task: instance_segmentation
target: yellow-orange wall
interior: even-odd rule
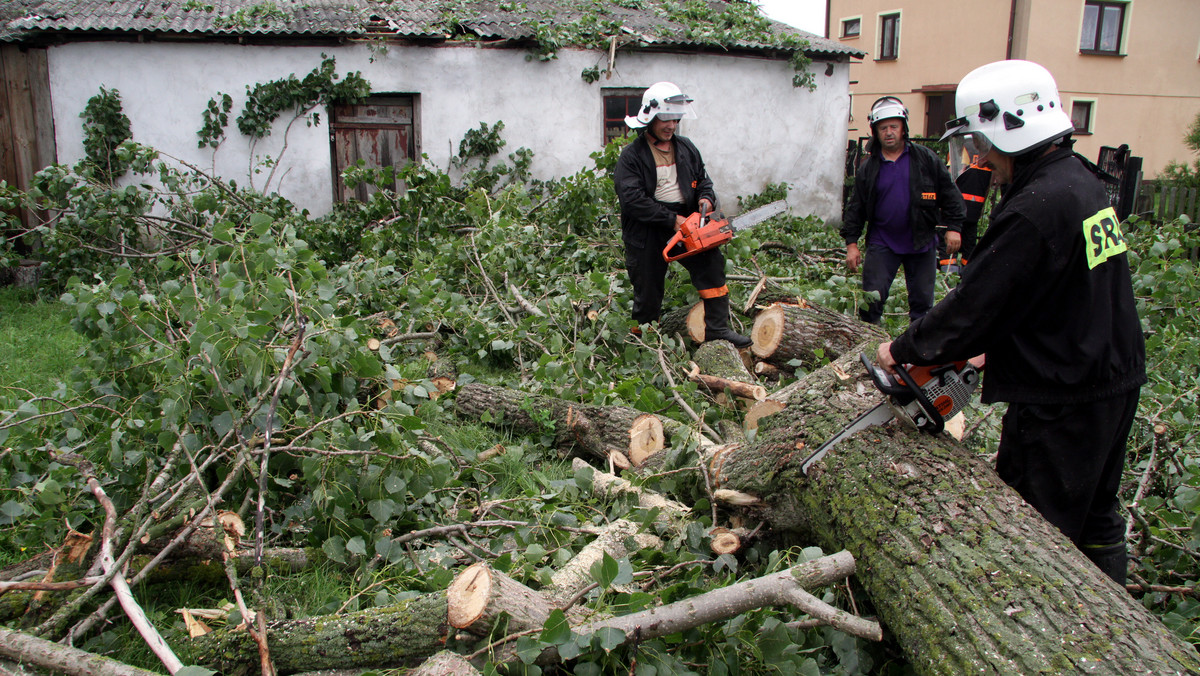
[[[850,67],[852,103],[847,135],[852,139],[870,134],[865,117],[872,102],[881,95],[897,95],[908,105],[916,133],[923,131],[924,94],[913,91],[932,86],[956,84],[971,68],[1005,58],[1024,58],[1043,64],[1055,75],[1066,111],[1076,99],[1094,100],[1092,133],[1078,135],[1076,149],[1094,161],[1101,146],[1129,145],[1133,153],[1144,158],[1143,174],[1151,178],[1171,161],[1190,163],[1197,156],[1181,142],[1186,130],[1200,112],[1200,0],[1131,0],[1127,4],[1121,56],[1084,55],[1078,51],[1085,0],[829,0],[828,32],[831,39],[839,39],[842,19],[861,15],[861,37],[841,40],[868,53],[866,58]],[[877,61],[879,14],[901,12],[898,57],[895,61]]]

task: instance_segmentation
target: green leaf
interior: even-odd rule
[[[184,666],[184,667],[176,671],[174,676],[212,676],[220,672],[215,671],[199,666]]]
[[[345,555],[346,547],[344,538],[337,536],[332,536],[325,541],[321,547],[322,551],[331,559],[339,563],[346,564],[346,559]]]
[[[601,560],[593,564],[590,571],[591,576],[599,585],[602,589],[606,589],[611,586],[616,579],[620,571],[618,561],[605,551]]]
[[[554,609],[550,614],[544,625],[539,640],[544,643],[556,646],[562,645],[571,640],[571,629],[564,612],[560,609]]]
[[[360,536],[355,536],[346,542],[346,550],[356,555],[361,556],[366,555],[366,548],[364,539]]]
[[[618,629],[611,627],[606,627],[597,631],[593,637],[599,637],[600,647],[606,651],[610,651],[622,645],[626,642],[627,638],[626,634]]]

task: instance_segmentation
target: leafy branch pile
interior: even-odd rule
[[[518,437],[491,427],[491,414],[463,420],[433,374],[450,372],[458,387],[481,382],[592,405],[619,405],[667,417],[694,430],[740,420],[741,412],[679,377],[691,351],[677,336],[629,334],[630,292],[624,272],[609,172],[619,147],[594,154],[595,167],[554,181],[529,181],[524,148],[501,160],[500,126],[476,130],[462,143],[454,177],[420,162],[381,170],[354,169],[346,177],[379,185],[370,202],[341,205],[330,217],[312,220],[281,198],[234,187],[148,148],[127,143],[118,150],[136,173],[156,176],[158,186],[108,187],[89,165],[49,168],[24,199],[58,215],[42,233],[51,268],[46,280],[61,290],[75,326],[89,341],[79,370],[58,392],[31,398],[0,394],[0,551],[11,553],[3,581],[32,569],[56,580],[92,579],[88,585],[39,598],[14,590],[0,597],[0,623],[152,668],[157,661],[124,623],[101,624],[117,615],[101,570],[89,570],[105,521],[100,494],[113,503],[110,544],[150,619],[185,663],[215,665],[176,608],[211,609],[209,623],[233,627],[256,610],[271,619],[368,612],[425,602],[447,588],[456,572],[478,560],[531,587],[547,587],[598,530],[624,518],[661,537],[663,545],[600,559],[575,605],[588,612],[626,614],[788,568],[822,553],[778,534],[761,533],[736,555],[715,555],[706,545],[710,527],[728,525],[697,471],[694,438],[682,434],[656,473],[637,480],[641,487],[688,501],[692,515],[679,530],[662,530],[659,510],[640,507],[634,497],[595,497],[593,470],[573,470],[554,445],[557,422],[540,409],[524,411],[537,431]],[[1196,467],[1197,326],[1192,308],[1200,296],[1186,251],[1197,243],[1194,231],[1170,224],[1132,229],[1137,288],[1148,333],[1153,370],[1133,440],[1126,495],[1136,517],[1132,537],[1145,601],[1179,633],[1196,643],[1200,475]],[[907,673],[892,644],[873,644],[813,623],[795,608],[754,611],[635,644],[589,643],[563,630],[561,612],[543,627],[484,650],[500,637],[452,636],[448,647],[498,663],[505,644],[516,672],[542,673],[534,658],[554,647],[578,674],[639,670],[715,674],[773,669],[786,673]],[[760,225],[727,245],[735,307],[762,276],[772,293],[804,296],[832,309],[850,311],[862,300],[855,281],[840,275],[837,235],[810,219]],[[980,410],[967,442],[986,453],[995,446],[994,411]],[[677,270],[668,284],[667,307],[691,305],[696,293]],[[870,603],[848,585],[824,593],[824,601],[861,611]],[[771,186],[747,205],[779,195],[783,186]]]

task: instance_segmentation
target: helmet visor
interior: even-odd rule
[[[991,150],[992,144],[986,136],[980,132],[966,133],[949,137],[949,155],[952,168],[951,174],[955,176],[968,166],[978,163]]]

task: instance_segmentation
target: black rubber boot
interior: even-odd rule
[[[1090,560],[1104,573],[1115,581],[1119,585],[1124,587],[1127,575],[1128,560],[1125,542],[1113,545],[1100,547],[1084,546],[1080,548]]]
[[[705,314],[705,342],[716,340],[726,340],[732,343],[737,349],[743,349],[752,346],[752,340],[733,331],[729,326],[729,300],[727,295],[714,298],[703,299]]]

